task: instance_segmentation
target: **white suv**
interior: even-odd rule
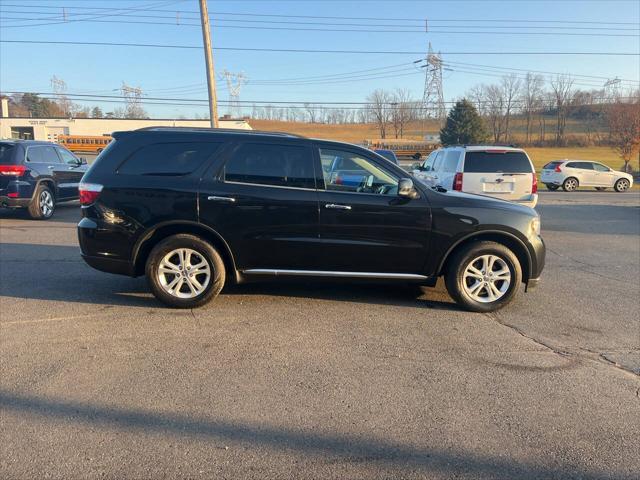
[[[532,207],[538,203],[537,179],[533,165],[525,151],[516,148],[497,146],[458,146],[439,149],[432,152],[422,164],[414,164],[412,173],[416,178],[433,187],[439,186],[449,190],[456,190],[468,193],[485,195],[516,202]]]
[[[545,184],[549,190],[556,190],[561,187],[565,191],[570,192],[575,190],[580,186],[585,186],[594,187],[598,190],[604,190],[607,188],[613,188],[618,192],[623,192],[629,189],[633,183],[633,177],[626,173],[614,170],[607,166],[597,162],[590,161],[568,160],[564,160],[552,161],[544,166],[541,175],[541,182]]]

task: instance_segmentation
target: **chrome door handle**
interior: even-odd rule
[[[224,202],[233,203],[237,200],[236,199],[231,197],[217,196],[209,196],[208,195],[207,200],[211,201]]]
[[[54,169],[56,167],[52,165],[51,165],[46,168],[50,169]]]
[[[327,204],[326,203],[325,208],[330,209],[347,210],[351,210],[352,207],[348,205],[332,204]]]

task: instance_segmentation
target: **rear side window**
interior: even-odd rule
[[[188,143],[161,143],[148,145],[139,149],[120,165],[117,171],[120,174],[158,176],[181,176],[190,174],[203,165],[206,160],[212,156],[219,147],[221,143],[204,143],[200,142]]]
[[[446,152],[442,166],[441,170],[445,172],[455,172],[457,168],[458,162],[460,155],[460,151],[451,150]]]
[[[273,186],[315,189],[315,183],[313,161],[310,149],[306,147],[285,145],[263,144],[244,144],[236,150],[233,156],[226,164],[224,170],[224,181]]]
[[[593,170],[593,164],[589,162],[571,162],[567,164],[567,167],[571,168],[575,168]]]
[[[15,144],[5,143],[0,143],[0,164],[8,164],[14,162],[14,153],[16,148],[17,148]]]
[[[61,161],[53,146],[44,146],[29,146],[27,149],[27,156],[26,154],[27,161],[37,163],[46,163],[48,164],[61,163]]]
[[[495,172],[510,173],[532,173],[533,169],[527,156],[522,152],[512,151],[500,152],[478,151],[466,152],[464,164],[464,173],[491,173]]]

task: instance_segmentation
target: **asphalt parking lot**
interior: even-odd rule
[[[333,284],[256,284],[226,289],[211,306],[189,312],[164,309],[148,292],[145,281],[92,271],[79,257],[75,227],[79,217],[78,205],[61,206],[50,222],[34,222],[12,212],[0,212],[0,478],[42,478],[525,478],[638,479],[640,406],[640,191],[623,194],[608,192],[542,193],[539,208],[548,254],[542,284],[497,314],[473,314],[457,310],[441,285],[423,294],[415,289]]]

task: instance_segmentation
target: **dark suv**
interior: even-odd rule
[[[444,276],[448,291],[459,304],[472,311],[492,311],[512,301],[523,282],[530,287],[536,284],[544,265],[545,249],[539,234],[539,217],[533,209],[491,198],[433,189],[412,181],[410,174],[366,149],[352,145],[276,133],[201,129],[151,128],[128,132],[115,132],[113,140],[85,174],[80,187],[83,218],[77,227],[84,261],[99,270],[133,276],[145,275],[156,298],[171,306],[189,308],[205,304],[218,294],[226,281],[239,282],[285,276],[380,280],[433,286],[439,276]]]
[[[48,142],[25,140],[0,140],[0,207],[11,208],[26,208],[33,219],[48,219],[53,215],[57,202],[75,200],[79,198],[78,184],[87,169],[85,161],[80,159],[62,146]]]

